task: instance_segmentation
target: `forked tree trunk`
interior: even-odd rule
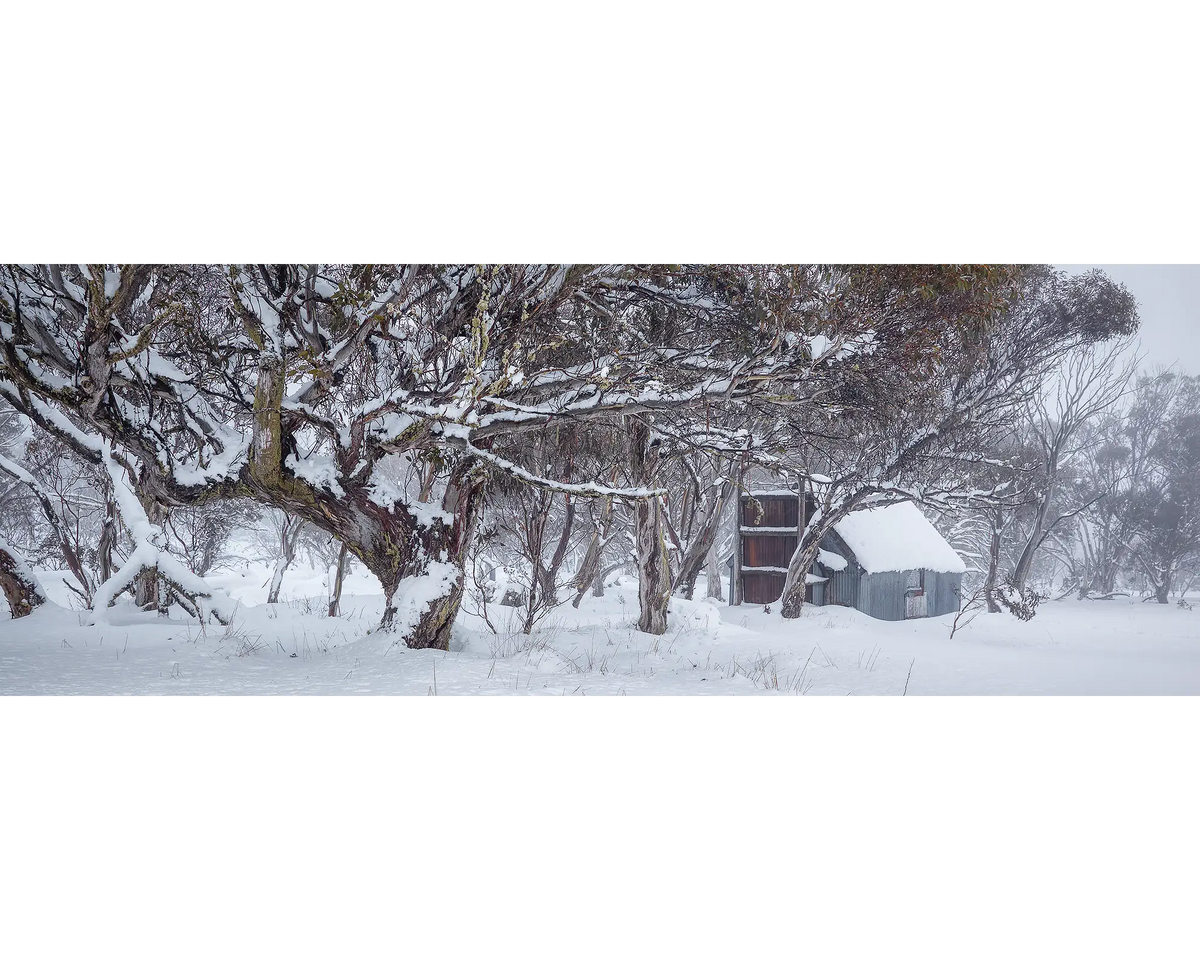
[[[711,488],[706,499],[703,518],[699,528],[689,544],[680,565],[673,588],[675,592],[682,593],[688,600],[693,599],[695,583],[706,562],[715,542],[725,507],[734,489],[732,482],[726,481],[719,487]]]
[[[402,629],[404,642],[411,648],[448,650],[452,626],[459,609],[465,585],[465,566],[467,550],[473,538],[485,482],[483,472],[469,460],[454,467],[442,500],[442,509],[451,519],[436,518],[426,523],[417,522],[401,504],[387,515],[393,520],[389,528],[379,531],[366,555],[358,554],[368,568],[380,578],[385,594],[385,611],[381,627],[388,630]],[[398,607],[393,602],[405,579],[413,579],[409,585],[414,591],[402,621],[397,621]]]
[[[1056,483],[1052,474],[1049,489],[1044,493],[1034,517],[1033,527],[1014,567],[1011,581],[1014,588],[1023,595],[1036,553],[1045,539],[1044,533],[1048,516],[1051,495]]]
[[[1115,589],[1117,572],[1123,559],[1124,550],[1119,546],[1111,555],[1103,560],[1094,588],[1096,592],[1105,595],[1113,593]]]
[[[540,566],[540,575],[542,582],[542,593],[545,603],[553,605],[557,603],[557,576],[568,550],[576,512],[575,504],[571,495],[567,493],[563,525],[558,542],[548,566]]]
[[[335,497],[285,473],[282,402],[286,370],[282,359],[265,348],[260,358],[254,405],[254,432],[250,462],[241,479],[248,494],[263,503],[300,517],[338,538],[381,582],[386,603],[379,629],[398,632],[408,647],[448,650],[452,624],[460,606],[465,583],[465,562],[482,496],[484,478],[479,462],[466,457],[453,467],[441,504],[442,512],[423,510],[414,515],[402,501],[385,507],[372,501],[365,488],[351,489]],[[435,468],[431,465],[423,493],[430,492]]]
[[[36,578],[15,549],[5,541],[0,540],[0,586],[9,605],[12,619],[16,619],[27,616],[44,603],[46,598]]]
[[[584,595],[590,587],[593,591],[593,596],[599,597],[603,596],[603,587],[601,568],[604,546],[608,538],[613,516],[612,498],[606,498],[601,509],[600,523],[595,528],[584,557],[573,583],[576,594],[572,602],[573,607],[578,608]]]
[[[284,574],[294,560],[300,532],[303,528],[305,522],[299,518],[285,515],[282,527],[280,544],[281,554],[274,567],[267,600],[271,604],[278,603]]]
[[[585,594],[594,581],[599,570],[601,558],[601,536],[598,529],[593,534],[580,566],[573,584],[575,595],[572,601],[572,606],[578,608]]]
[[[656,496],[637,500],[634,504],[635,530],[639,579],[639,611],[638,630],[659,636],[666,632],[671,580],[662,520],[660,499]],[[659,458],[657,445],[651,443],[651,429],[643,419],[627,418],[630,440],[630,458],[634,485],[653,488],[657,480]]]

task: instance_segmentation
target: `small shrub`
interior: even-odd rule
[[[997,604],[1022,621],[1031,621],[1035,615],[1038,605],[1046,597],[1029,588],[1022,593],[1010,582],[993,590],[993,597]]]

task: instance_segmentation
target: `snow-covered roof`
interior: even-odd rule
[[[902,503],[859,511],[851,514],[836,524],[834,528],[854,554],[859,564],[869,573],[922,569],[939,572],[964,573],[966,564],[913,503]]]

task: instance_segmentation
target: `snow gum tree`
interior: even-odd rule
[[[1118,402],[1126,392],[1134,370],[1127,340],[1102,345],[1087,344],[1069,355],[1050,389],[1034,395],[1019,414],[1021,427],[1037,456],[1036,508],[1011,578],[1011,585],[1019,592],[1023,592],[1037,551],[1051,535],[1056,525],[1081,513],[1105,494],[1099,490],[1081,504],[1061,495],[1061,476],[1077,461],[1082,461],[1083,447],[1090,439],[1086,428]]]
[[[658,495],[637,500],[634,505],[636,549],[639,578],[639,613],[638,630],[660,636],[666,631],[671,579],[662,519],[662,506]],[[654,488],[658,478],[660,441],[653,436],[650,423],[644,418],[630,418],[629,429],[630,468],[635,482],[647,488]]]
[[[1153,397],[1167,404],[1157,408],[1157,421],[1148,455],[1149,462],[1138,485],[1131,493],[1129,500],[1130,518],[1136,534],[1131,550],[1158,603],[1167,603],[1171,592],[1189,578],[1180,575],[1200,553],[1200,378],[1167,373],[1140,379],[1137,389],[1139,398]]]
[[[790,414],[794,438],[790,448],[801,475],[826,470],[812,486],[818,500],[789,565],[781,605],[783,617],[798,617],[803,603],[805,581],[824,536],[847,513],[904,499],[944,506],[954,500],[987,498],[999,491],[973,489],[966,466],[983,460],[990,436],[1004,428],[1062,358],[1076,348],[1130,332],[1136,327],[1136,305],[1129,293],[1097,272],[1071,278],[1045,268],[938,267],[853,267],[833,274],[816,309],[826,314],[831,330],[850,324],[857,337],[828,345],[822,354],[829,388],[818,404],[806,404]]]
[[[463,564],[489,477],[498,471],[554,493],[644,501],[655,494],[649,487],[613,488],[600,476],[564,482],[514,462],[522,434],[558,422],[654,414],[748,394],[808,355],[803,345],[787,336],[787,313],[778,304],[803,297],[804,271],[775,268],[600,265],[248,265],[223,266],[81,265],[0,267],[0,396],[114,478],[127,527],[140,531],[132,556],[111,579],[120,590],[145,570],[170,567],[182,594],[202,599],[212,592],[183,565],[170,566],[160,520],[176,507],[247,497],[301,519],[337,538],[381,581],[386,602],[383,623],[411,646],[446,648],[463,589]],[[100,590],[97,604],[111,602],[114,590]]]
[[[509,575],[509,591],[523,599],[521,631],[527,634],[561,602],[559,591],[565,584],[561,575],[571,546],[577,511],[575,497],[569,493],[558,495],[551,488],[531,485],[500,473],[490,485],[487,509],[494,533],[488,539]],[[519,464],[528,469],[542,469],[546,477],[570,483],[583,456],[577,441],[581,430],[569,423],[560,427],[551,427],[528,434],[519,455]]]
[[[1107,336],[1125,320],[1123,295],[1100,277],[1068,281],[1044,270],[1004,267],[919,267],[380,264],[91,265],[0,266],[0,397],[108,479],[133,548],[92,597],[96,616],[123,590],[165,584],[166,597],[220,617],[222,597],[171,553],[171,513],[249,499],[322,532],[378,578],[386,600],[382,626],[413,647],[447,648],[465,584],[464,568],[490,485],[519,483],[544,494],[539,517],[586,517],[591,537],[576,572],[577,597],[601,576],[616,517],[630,519],[641,588],[639,626],[651,632],[665,631],[671,590],[690,594],[701,566],[709,564],[739,457],[778,464],[795,443],[772,447],[788,431],[839,464],[790,568],[784,614],[798,611],[797,586],[823,529],[845,513],[888,497],[932,497],[948,466],[976,455],[983,435],[1063,349]],[[540,587],[548,597],[571,549],[572,525],[547,526]],[[526,457],[530,439],[548,430],[572,434],[581,453],[574,461]],[[596,436],[615,433],[612,457],[594,455]],[[703,470],[691,461],[701,451],[712,460]]]

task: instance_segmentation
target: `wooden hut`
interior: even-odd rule
[[[834,526],[821,543],[817,561],[807,575],[806,602],[815,604],[852,606],[877,619],[896,620],[945,614],[959,610],[964,562],[913,503],[902,503],[853,513]],[[739,505],[737,546],[732,559],[732,603],[773,603],[781,597],[787,568],[812,508],[811,500],[784,489],[743,493]]]
[[[788,565],[797,545],[799,532],[807,521],[801,518],[805,504],[800,495],[783,490],[742,494],[739,504],[737,548],[734,555],[733,603],[772,603],[781,597]]]

